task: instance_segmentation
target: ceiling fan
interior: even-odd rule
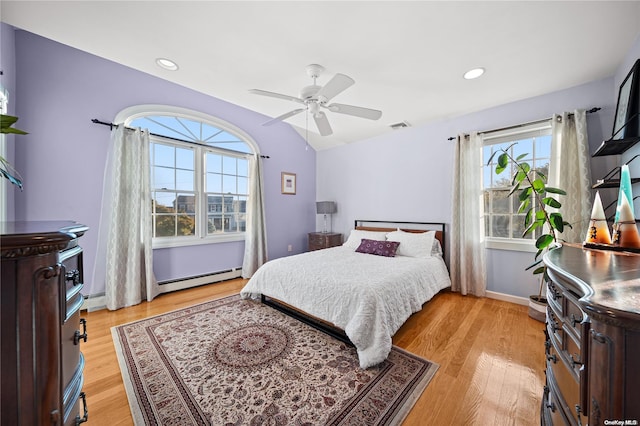
[[[307,75],[313,79],[313,84],[302,88],[298,97],[256,89],[250,89],[250,93],[292,101],[304,105],[304,107],[292,110],[262,124],[268,126],[308,110],[313,117],[321,136],[331,135],[333,132],[326,115],[321,108],[337,113],[375,120],[381,118],[382,112],[378,110],[343,104],[335,103],[328,104],[329,101],[355,83],[353,79],[343,74],[338,73],[324,86],[317,85],[316,80],[325,69],[321,65],[311,64],[306,67]]]

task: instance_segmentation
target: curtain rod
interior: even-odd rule
[[[509,126],[478,132],[478,134],[483,134],[496,132],[500,131],[513,129],[517,128],[545,122],[550,120],[554,117],[549,117],[549,118],[537,120],[525,123]],[[599,107],[594,107],[586,111],[586,113],[594,113],[602,109]],[[449,137],[448,140],[450,141],[456,139],[456,137]],[[569,116],[573,116],[574,114],[570,112]],[[468,134],[465,134],[465,137],[468,137]]]
[[[195,142],[167,136],[153,133],[148,133],[152,136],[155,136],[169,139],[181,142],[193,144],[203,146],[212,147],[209,145]],[[95,124],[105,125],[110,127],[110,130],[113,130],[114,127],[117,128],[120,126],[111,122],[105,122],[94,118],[95,119],[90,120]],[[224,150],[235,153],[239,153],[241,152],[228,149],[216,147],[216,148]],[[269,159],[271,157],[267,155],[260,155],[261,158]],[[128,127],[124,127],[128,130],[135,130],[135,129]]]

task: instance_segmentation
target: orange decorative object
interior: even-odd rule
[[[596,192],[589,226],[585,240],[585,243],[607,244],[611,244],[612,241],[601,200],[598,192]]]
[[[622,193],[619,195],[622,199],[620,206],[620,213],[619,220],[614,225],[614,233],[613,244],[621,247],[636,248],[640,248],[640,234],[636,225],[635,219],[628,200],[626,194]]]

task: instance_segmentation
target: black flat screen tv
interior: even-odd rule
[[[594,157],[621,154],[636,144],[640,139],[640,59],[638,59],[633,66],[620,86],[616,107],[616,112],[614,118],[614,123],[611,138],[602,142],[593,155]]]
[[[640,58],[635,63],[622,83],[619,90],[613,129],[612,134],[612,140],[619,140],[640,137]]]

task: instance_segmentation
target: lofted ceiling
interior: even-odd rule
[[[251,88],[298,96],[301,88],[313,83],[304,70],[308,64],[318,63],[327,69],[316,81],[322,86],[337,72],[353,77],[356,83],[331,101],[383,110],[382,118],[376,121],[327,112],[334,134],[320,137],[312,119],[308,120],[309,143],[319,150],[392,132],[390,125],[405,121],[413,126],[571,87],[613,75],[640,32],[640,1],[630,1],[296,1],[1,1],[0,16],[5,23],[264,114],[265,121],[299,107],[297,103],[248,93]],[[160,57],[173,59],[179,66],[178,72],[160,69],[154,61]],[[305,113],[287,119],[304,137],[306,126]],[[463,73],[474,67],[485,67],[486,74],[475,80],[463,80]]]

